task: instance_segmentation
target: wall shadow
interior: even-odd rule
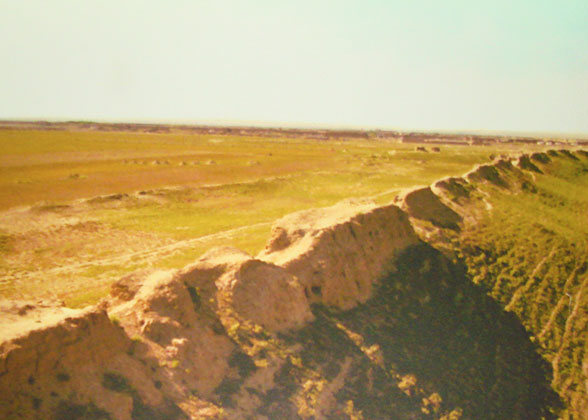
[[[364,418],[402,418],[421,419],[437,418],[457,407],[462,419],[556,419],[562,403],[551,387],[551,367],[538,353],[528,334],[514,314],[505,311],[479,287],[469,280],[463,268],[454,264],[430,245],[422,244],[405,251],[399,258],[396,272],[384,279],[374,298],[350,311],[335,312],[319,305],[312,308],[317,320],[302,329],[283,338],[302,345],[301,357],[304,364],[330,380],[338,376],[346,362],[345,385],[334,395],[341,406],[352,399],[355,408],[362,411]],[[364,349],[379,345],[381,361],[369,356]],[[424,401],[423,397],[438,392],[443,401]],[[407,374],[413,374],[417,380],[416,384],[404,383]],[[337,418],[337,413],[332,413],[325,418]],[[289,398],[285,393],[277,398]],[[359,336],[363,343],[357,345]],[[296,375],[291,368],[289,375]]]

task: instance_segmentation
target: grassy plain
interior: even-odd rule
[[[272,222],[285,214],[302,209],[325,206],[350,197],[370,197],[381,203],[390,201],[403,188],[427,184],[446,175],[460,175],[477,163],[488,161],[490,155],[515,153],[519,150],[513,145],[479,146],[442,146],[439,153],[415,151],[415,146],[382,140],[339,140],[323,141],[299,138],[180,134],[160,134],[129,132],[2,130],[0,134],[0,295],[13,298],[51,297],[63,300],[70,306],[82,306],[96,301],[105,294],[110,283],[126,273],[137,269],[180,267],[194,260],[212,246],[236,246],[252,254],[259,252],[268,238]]]

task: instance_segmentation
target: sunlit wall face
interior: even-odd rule
[[[585,1],[539,2],[530,0],[473,2],[457,1],[305,1],[277,2],[261,0],[84,2],[0,0],[0,119],[21,118],[245,122],[429,129],[512,130],[588,133],[588,5]]]

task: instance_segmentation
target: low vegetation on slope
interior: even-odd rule
[[[588,326],[588,156],[585,152],[571,153],[564,150],[534,154],[519,163],[526,170],[522,173],[516,168],[498,167],[497,179],[489,178],[478,183],[479,205],[491,210],[469,209],[481,216],[473,223],[466,223],[464,230],[455,239],[453,247],[466,264],[469,276],[505,309],[515,314],[525,326],[543,357],[553,366],[553,387],[562,395],[568,408],[562,415],[564,419],[588,417],[588,356],[587,352]]]

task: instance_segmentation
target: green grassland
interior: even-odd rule
[[[271,225],[277,218],[297,210],[326,206],[351,197],[370,197],[380,203],[389,202],[404,188],[428,184],[444,176],[462,174],[477,163],[489,161],[491,155],[516,153],[521,149],[514,145],[478,146],[441,146],[441,152],[419,152],[414,145],[375,139],[344,139],[325,141],[300,138],[186,134],[162,134],[132,132],[1,130],[0,138],[0,295],[13,298],[51,297],[63,300],[70,306],[80,306],[97,301],[108,289],[110,283],[126,273],[141,268],[177,268],[193,261],[211,247],[222,245],[235,246],[252,254],[259,252],[269,237]]]
[[[200,186],[235,183],[271,177],[325,173],[334,183],[343,185],[349,181],[345,176],[370,177],[370,184],[362,186],[365,192],[377,190],[377,180],[388,182],[393,178],[398,180],[393,184],[425,183],[448,171],[466,168],[487,157],[487,150],[482,148],[452,148],[452,153],[428,154],[413,151],[412,146],[373,141],[321,141],[297,139],[133,133],[41,131],[13,131],[5,130],[0,133],[0,166],[3,175],[0,181],[0,208],[4,209],[44,201],[60,202],[80,198],[174,185]]]
[[[264,137],[118,132],[90,132],[3,130],[0,134],[0,208],[4,217],[0,222],[2,262],[0,266],[0,295],[21,298],[48,296],[64,300],[73,307],[95,302],[110,282],[132,270],[145,267],[160,268],[179,267],[194,260],[212,246],[224,245],[235,246],[253,254],[261,250],[269,236],[271,223],[281,216],[297,210],[330,205],[349,197],[371,197],[379,203],[389,202],[402,188],[428,184],[440,177],[464,173],[477,163],[488,161],[490,154],[508,154],[518,151],[514,146],[442,146],[439,153],[414,151],[416,146],[381,140],[345,140],[321,141],[299,138],[268,138]]]

